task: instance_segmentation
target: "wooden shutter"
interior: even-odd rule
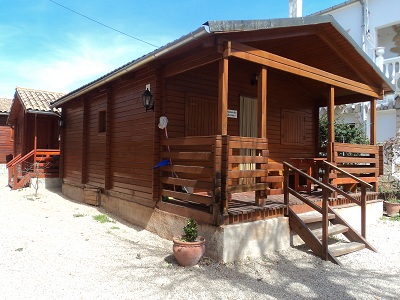
[[[193,96],[189,96],[186,102],[185,113],[185,136],[204,136],[215,135],[217,131],[217,111],[218,109],[216,100],[206,99],[199,97]]]
[[[305,145],[305,114],[301,112],[292,110],[282,109],[281,118],[281,144],[294,145]]]

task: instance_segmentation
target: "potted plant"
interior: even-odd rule
[[[204,237],[198,235],[198,229],[197,222],[193,218],[189,218],[185,226],[183,227],[184,235],[173,237],[173,252],[178,264],[185,267],[189,266],[193,266],[197,264],[202,257],[205,251],[205,241]]]

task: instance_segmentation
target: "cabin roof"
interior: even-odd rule
[[[0,114],[8,114],[10,111],[12,103],[12,99],[2,98],[0,98]]]
[[[37,112],[50,112],[58,113],[62,112],[58,109],[50,108],[50,103],[54,101],[65,95],[62,93],[54,92],[38,90],[18,87],[16,89],[15,95],[18,96],[25,110],[25,111],[34,113]],[[13,100],[15,101],[16,96]]]
[[[290,59],[304,63],[347,78],[355,79],[382,89],[386,92],[393,92],[393,86],[375,64],[352,39],[330,14],[322,16],[312,16],[301,18],[293,18],[262,20],[210,21],[204,23],[202,27],[150,53],[130,62],[99,78],[63,96],[51,103],[51,107],[57,107],[70,100],[117,78],[129,72],[143,67],[149,63],[161,58],[166,60],[180,51],[193,47],[208,38],[217,37],[243,41],[248,40],[247,44],[256,48],[283,56]],[[317,59],[309,51],[316,51],[317,47],[319,52],[324,51],[329,54],[323,60]],[[345,53],[349,53],[351,57],[346,57]],[[337,61],[341,62],[340,67]]]

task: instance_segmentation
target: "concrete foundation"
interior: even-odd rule
[[[42,188],[47,188],[45,189],[52,188],[58,188],[62,187],[62,179],[60,178],[38,178],[39,189]],[[33,189],[36,184],[36,178],[31,178],[29,186]]]
[[[218,226],[199,224],[199,235],[203,236],[206,240],[206,251],[205,256],[209,257],[217,261],[230,262],[241,260],[248,258],[257,258],[272,252],[286,249],[293,245],[293,235],[291,235],[288,218],[284,217],[237,224]],[[101,206],[108,211],[134,225],[139,226],[164,238],[170,240],[175,236],[183,234],[182,228],[185,226],[186,218],[177,215],[162,211],[156,208],[148,207],[113,196],[101,194]],[[63,183],[62,188],[63,194],[72,199],[78,201],[83,202],[84,196],[84,187],[78,187]],[[367,220],[370,222],[382,216],[382,202],[368,204],[367,213]],[[360,213],[357,206],[338,208],[340,215],[348,215],[349,222],[356,223]]]

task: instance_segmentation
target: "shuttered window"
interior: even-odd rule
[[[292,110],[282,109],[281,116],[281,144],[292,145],[305,145],[305,114],[301,112]]]
[[[204,136],[215,135],[217,131],[217,101],[194,96],[191,96],[187,98],[185,110],[185,136]]]

